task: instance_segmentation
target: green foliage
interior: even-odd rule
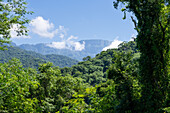
[[[65,105],[65,107],[64,105],[60,111],[62,112],[73,113],[77,113],[82,112],[80,113],[87,111],[87,106],[88,108],[87,102],[86,104],[84,97],[86,96],[82,94],[73,93],[75,94],[73,94],[71,99],[64,103]]]
[[[96,57],[92,59],[85,60],[84,62],[81,62],[77,65],[73,66],[74,72],[73,76],[79,77],[83,78],[86,82],[90,83],[93,87],[87,88],[83,93],[75,95],[72,96],[75,97],[71,99],[67,102],[66,102],[64,107],[62,107],[62,111],[65,112],[78,112],[79,110],[82,112],[108,113],[121,112],[137,112],[138,108],[139,101],[141,96],[141,84],[139,83],[138,66],[138,60],[140,56],[140,55],[135,47],[137,43],[133,42],[131,42],[127,43],[125,42],[121,44],[120,45],[118,49],[104,51],[100,54],[96,55]],[[106,65],[110,68],[104,73],[108,73],[108,77],[112,79],[113,80],[107,80],[106,76],[101,77],[96,73],[100,72],[99,73],[101,76],[103,74],[99,71],[95,70],[96,66],[102,67],[102,72]],[[64,73],[72,73],[70,68],[70,70],[67,68]],[[104,79],[108,81],[102,83],[101,80]],[[108,59],[109,63],[105,60]],[[99,82],[95,81],[99,79]],[[96,84],[94,88],[94,83]]]
[[[26,10],[26,6],[27,4],[25,0],[0,0],[0,30],[0,49],[5,49],[3,48],[7,46],[4,46],[4,43],[9,43],[9,39],[11,38],[10,33],[10,29],[15,25],[19,26],[17,27],[19,28],[15,31],[17,31],[18,35],[27,35],[27,30],[25,26],[29,21],[25,16],[25,15],[33,13]]]
[[[12,59],[15,58],[20,59],[21,63],[22,61],[23,67],[29,67],[34,68],[38,67],[39,63],[45,63],[46,61],[42,59],[38,58],[38,54],[37,57],[34,57],[28,53],[29,52],[23,50],[16,47],[7,47],[8,50],[2,51],[1,49],[0,54],[0,62],[3,63],[7,62]],[[35,52],[34,54],[36,54]]]
[[[62,55],[58,55],[52,54],[50,55],[45,55],[44,61],[45,60],[51,62],[56,66],[58,66],[62,68],[65,67],[70,67],[77,64],[78,62],[78,61],[69,57],[64,56]]]
[[[90,87],[86,88],[84,92],[80,94],[77,93],[73,94],[72,98],[68,101],[64,103],[66,104],[62,107],[61,112],[76,113],[82,112],[83,113],[114,113],[115,111],[115,107],[118,103],[117,98],[116,100],[115,89],[115,85],[113,81],[108,81],[105,83],[103,83],[99,85],[94,87]]]
[[[57,69],[54,70],[52,63],[48,63],[40,65],[39,70],[40,74],[37,75],[37,80],[38,80],[40,84],[37,90],[34,95],[39,101],[39,107],[41,112],[45,112],[52,111],[56,108],[55,107],[53,104],[54,99],[51,96],[51,91],[54,86],[55,82],[57,78],[57,76],[60,76],[60,71],[61,70]]]
[[[38,69],[39,65],[39,64],[48,63],[46,62],[51,62],[56,66],[58,66],[62,68],[63,67],[71,67],[71,66],[76,64],[79,62],[75,60],[65,56],[59,55],[41,55],[41,54],[29,51],[23,50],[17,47],[7,47],[8,50],[2,51],[0,51],[0,62],[2,63],[7,62],[13,58],[15,58],[20,59],[20,60],[25,68],[26,67],[34,68]]]
[[[33,76],[30,75],[29,71],[33,71],[34,70],[24,69],[21,64],[17,59],[14,59],[9,62],[10,63],[0,64],[0,112],[36,112],[36,109],[34,108],[35,104],[36,106],[37,100],[36,98],[29,98],[30,94],[29,89],[31,88],[36,90],[39,84],[38,83]]]
[[[36,90],[32,89],[31,90],[31,94],[33,98],[37,98],[38,102],[38,104],[36,107],[37,111],[40,112],[46,112],[44,113],[52,112],[60,111],[65,102],[69,100],[72,96],[74,93],[78,93],[83,92],[83,88],[84,90],[88,85],[83,84],[81,79],[79,78],[74,78],[71,76],[64,76],[66,77],[61,76],[60,71],[58,67],[53,67],[52,63],[46,63],[41,65],[40,65],[38,74],[36,74],[36,78],[39,84],[38,88]]]
[[[0,112],[51,112],[55,112],[61,109],[65,102],[72,98],[73,93],[81,93],[85,90],[88,85],[82,83],[82,79],[78,78],[74,78],[71,76],[64,76],[66,77],[61,76],[59,67],[54,67],[51,63],[41,64],[39,68],[38,73],[36,70],[29,68],[27,69],[23,68],[22,64],[16,59],[9,61],[8,63],[0,64]]]
[[[116,89],[115,91],[116,83],[115,85],[114,81],[110,80],[106,82],[98,85],[98,86],[95,87],[95,92],[93,91],[91,95],[89,95],[90,100],[91,98],[90,105],[90,106],[93,110],[93,112],[100,113],[114,113],[117,105],[118,105],[118,101],[116,95]]]
[[[132,0],[116,0],[114,3],[114,7],[117,8],[120,2],[121,3],[125,5],[125,9],[121,10],[126,13],[126,11],[132,12],[135,16],[137,20],[136,20],[131,16],[133,22],[138,33],[137,40],[137,44],[139,49],[141,53],[140,62],[140,67],[139,65],[141,78],[140,80],[143,85],[142,86],[142,95],[141,102],[142,100],[144,106],[141,107],[141,112],[161,112],[162,107],[165,105],[165,101],[168,94],[169,87],[169,83],[167,79],[168,78],[169,78],[168,72],[168,68],[170,43],[170,33],[170,1],[168,0],[136,0],[138,1]]]
[[[0,64],[0,106],[1,112],[43,112],[45,113],[52,112],[64,113],[62,112],[71,113],[80,113],[78,112],[87,113],[119,113],[126,112],[128,113],[141,112],[141,107],[143,107],[142,94],[142,85],[140,81],[141,77],[139,74],[139,60],[140,54],[136,48],[136,43],[132,41],[127,43],[125,42],[119,45],[119,49],[112,49],[104,51],[99,54],[94,58],[86,57],[84,61],[77,64],[71,67],[66,67],[62,68],[56,67],[50,62],[39,65],[38,71],[30,68],[23,68],[22,64],[16,59],[9,61],[8,63]],[[165,105],[160,109],[163,111],[168,112],[169,108],[167,106],[169,102],[169,95],[166,95]]]
[[[73,66],[70,68],[62,68],[61,70],[61,74],[64,76],[68,74],[70,74],[75,77],[79,77],[85,80],[83,81],[89,83],[89,84],[94,86],[98,84],[106,81],[107,79],[106,77],[107,73],[107,69],[113,64],[112,59],[117,57],[116,54],[119,51],[126,51],[124,52],[131,51],[134,55],[135,53],[135,57],[139,56],[139,53],[136,47],[136,43],[134,41],[130,41],[129,43],[125,42],[121,44],[120,44],[118,49],[111,49],[106,51],[102,51],[99,55],[98,53],[95,58],[91,58],[90,56],[85,57],[83,62],[79,62],[78,64]]]
[[[164,108],[163,110],[168,113],[170,112],[170,107],[166,107],[168,108]]]
[[[119,102],[119,103],[116,107],[116,112],[136,112],[139,110],[137,105],[138,105],[141,94],[141,87],[139,83],[138,68],[137,69],[138,65],[137,59],[133,59],[133,53],[131,52],[127,52],[123,51],[125,52],[117,52],[115,56],[116,56],[113,60],[114,64],[112,65],[108,71],[108,78],[112,79],[115,81],[116,85],[116,93],[117,99]]]

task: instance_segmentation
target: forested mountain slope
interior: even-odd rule
[[[125,53],[130,52],[131,55],[135,57],[139,57],[139,53],[136,46],[136,42],[132,41],[129,42],[125,42],[120,44],[118,49],[108,49],[107,51],[103,51],[100,53],[95,56],[97,57],[92,58],[89,56],[83,58],[84,61],[78,63],[78,64],[71,67],[66,67],[61,69],[61,72],[63,76],[67,74],[69,74],[75,77],[79,77],[84,79],[85,81],[86,82],[92,85],[95,85],[106,81],[107,72],[106,72],[109,68],[114,62],[113,63],[113,58],[119,57],[115,55],[120,52],[124,52]]]
[[[1,49],[0,54],[0,61],[1,63],[6,62],[7,62],[13,58],[15,58],[19,59],[22,63],[24,67],[38,68],[39,66],[39,64],[50,62],[52,62],[55,66],[64,67],[72,67],[70,66],[74,65],[78,63],[78,61],[62,55],[53,55],[55,54],[47,55],[42,55],[38,53],[33,52],[24,50],[19,48],[15,46],[16,47],[8,47],[8,50],[2,51]]]
[[[40,64],[38,70],[33,69],[29,68],[23,68],[18,59],[14,59],[6,63],[0,63],[0,93],[0,111],[5,112],[42,112],[46,113],[50,112],[65,113],[79,112],[96,113],[116,113],[133,110],[134,111],[129,113],[137,113],[141,110],[141,106],[140,102],[141,98],[141,90],[142,86],[140,81],[138,60],[140,55],[136,47],[136,42],[133,41],[120,44],[118,49],[111,49],[106,51],[102,51],[99,55],[98,53],[94,59],[89,56],[83,58],[84,61],[78,63],[78,64],[71,67],[67,67],[61,68],[53,66],[52,63],[48,63]],[[162,109],[162,111],[167,109],[169,99],[167,96],[164,106],[166,109]],[[53,60],[53,55],[49,57]]]

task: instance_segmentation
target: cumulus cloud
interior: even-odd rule
[[[66,49],[67,47],[66,48],[66,44],[63,40],[63,42],[53,42],[50,44],[48,44],[46,45],[52,48],[61,49]]]
[[[118,45],[124,41],[121,41],[117,39],[115,39],[110,45],[102,49],[104,50],[101,51],[106,51],[108,49],[118,48]]]
[[[43,37],[49,38],[53,38],[58,32],[59,29],[54,29],[54,24],[49,22],[49,20],[42,19],[44,18],[40,16],[37,17],[30,22],[30,25],[32,29],[32,33],[33,31],[34,33],[39,35]]]
[[[67,40],[64,40],[60,42],[52,42],[51,44],[47,44],[47,46],[58,49],[66,49],[78,51],[81,51],[85,49],[85,42],[82,43],[82,44],[79,42],[73,40],[73,39],[77,39],[79,38],[72,35],[70,37],[69,36]]]
[[[118,45],[124,41],[122,41],[118,40],[118,37],[116,37],[112,43],[108,46],[102,49],[104,50],[101,51],[106,51],[108,49],[118,48]],[[130,41],[134,41],[135,38],[136,40],[137,35],[136,34],[132,34],[130,39],[128,40]]]
[[[84,40],[82,45],[80,42],[74,42],[73,44],[75,48],[73,48],[77,51],[81,51],[85,49],[85,43]]]
[[[78,39],[79,38],[72,35],[69,37],[65,39],[65,38],[67,35],[67,29],[63,26],[60,25],[57,29],[54,28],[54,24],[49,22],[49,20],[45,20],[43,17],[39,16],[37,17],[31,21],[30,25],[31,27],[31,31],[36,34],[37,34],[42,37],[51,38],[55,38],[53,37],[57,36],[63,41],[57,42],[53,42],[49,44],[46,45],[49,47],[50,47],[58,49],[66,49],[78,51],[82,51],[85,47],[85,42],[81,43],[76,41],[74,41],[74,39]]]
[[[10,30],[11,39],[12,38],[17,38],[15,39],[26,38],[32,38],[29,36],[24,36],[26,35],[18,36],[17,30],[18,32],[20,25],[14,24],[13,24]]]
[[[77,51],[82,51],[85,47],[85,42],[84,42],[81,44],[80,42],[72,41],[72,39],[77,39],[79,38],[72,35],[66,40],[68,41],[66,41],[69,48],[74,50]]]

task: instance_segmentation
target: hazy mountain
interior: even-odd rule
[[[40,63],[52,62],[55,66],[64,67],[72,67],[70,66],[74,65],[78,63],[78,61],[62,55],[53,55],[55,54],[48,55],[44,55],[31,51],[27,51],[22,49],[18,47],[13,43],[12,42],[13,47],[8,47],[8,50],[0,50],[0,62],[3,63],[8,61],[12,59],[12,58],[16,58],[20,60],[22,63],[24,67],[26,67],[37,68]]]
[[[27,44],[23,44],[19,46],[21,48],[27,50],[32,51],[43,54],[43,55],[52,54],[62,55],[67,56],[71,58],[76,59],[80,61],[85,57],[88,56],[94,57],[97,54],[101,52],[103,48],[111,44],[111,41],[103,40],[82,40],[78,42],[81,44],[85,43],[85,46],[83,50],[79,51],[77,51],[73,49],[59,49],[51,47],[48,46],[48,44],[42,43],[34,45]]]

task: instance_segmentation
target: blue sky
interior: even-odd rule
[[[123,14],[120,10],[122,9],[120,7],[118,10],[114,9],[113,4],[113,0],[83,0],[85,1],[79,0],[27,0],[28,4],[28,10],[32,11],[35,13],[33,15],[29,15],[28,18],[33,21],[28,26],[29,31],[30,29],[29,36],[30,37],[17,37],[13,36],[12,41],[16,43],[18,45],[28,43],[30,44],[43,43],[61,42],[63,40],[67,40],[71,37],[73,38],[70,40],[74,40],[78,41],[80,40],[95,39],[99,39],[108,40],[112,41],[116,39],[122,41],[129,41],[132,36],[132,35],[136,34],[133,24],[129,16],[128,15],[126,20],[123,20]]]

